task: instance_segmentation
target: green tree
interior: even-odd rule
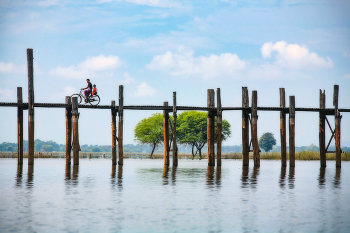
[[[101,152],[100,148],[98,146],[94,146],[91,150],[91,152]]]
[[[186,144],[192,147],[192,153],[193,159],[198,152],[200,158],[201,158],[202,150],[207,142],[207,112],[189,111],[185,111],[178,115],[177,122],[177,138],[180,144]],[[227,120],[222,120],[222,141],[225,141],[231,134],[230,125]],[[215,120],[215,136],[217,133],[216,118]],[[216,136],[215,141],[216,143]]]
[[[8,145],[10,146],[7,146],[6,151],[12,152],[13,150],[14,152],[14,147],[12,145]]]
[[[48,152],[52,152],[54,149],[55,148],[51,145],[42,145],[41,148],[42,151]]]
[[[155,113],[150,116],[152,117],[142,119],[141,121],[136,124],[134,131],[134,141],[139,143],[142,144],[148,145],[152,147],[152,151],[150,156],[152,156],[156,148],[164,142],[163,118],[163,114],[159,113]],[[169,121],[169,130],[170,128],[171,123]],[[171,135],[171,131],[169,134]]]
[[[275,139],[273,134],[268,132],[266,133],[264,133],[260,138],[258,143],[260,148],[264,149],[265,151],[266,152],[270,152],[268,151],[272,150],[273,146],[276,145],[276,139]]]

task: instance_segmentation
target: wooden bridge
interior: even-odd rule
[[[254,166],[260,166],[260,150],[258,144],[257,128],[258,118],[258,111],[276,111],[280,113],[281,159],[281,166],[287,166],[286,133],[286,114],[289,114],[289,167],[295,167],[295,115],[297,111],[319,112],[319,132],[320,166],[326,168],[326,153],[336,153],[336,167],[341,167],[341,155],[342,151],[340,146],[341,124],[341,112],[350,112],[350,109],[339,109],[338,104],[339,86],[334,84],[333,103],[334,108],[325,108],[325,91],[320,90],[320,108],[295,108],[295,96],[289,96],[289,107],[286,106],[285,97],[285,88],[280,88],[280,107],[257,107],[257,91],[252,91],[252,98],[250,107],[247,87],[242,87],[242,107],[222,107],[221,100],[220,88],[217,88],[217,105],[215,108],[215,93],[214,89],[208,89],[207,96],[207,107],[176,106],[176,92],[173,92],[173,105],[169,107],[168,102],[164,102],[164,106],[124,106],[123,85],[119,85],[119,101],[117,106],[113,100],[110,105],[79,105],[77,97],[66,96],[64,104],[54,103],[34,103],[34,94],[33,50],[27,48],[28,82],[28,103],[23,103],[22,92],[22,87],[17,88],[17,103],[8,103],[0,102],[0,106],[13,107],[17,107],[18,111],[17,117],[18,153],[18,165],[23,165],[23,111],[28,109],[28,165],[34,165],[34,108],[64,108],[66,113],[66,164],[71,165],[71,151],[73,151],[73,165],[79,165],[79,153],[80,149],[78,128],[79,116],[78,108],[111,109],[112,125],[112,165],[117,165],[117,152],[116,148],[118,143],[118,164],[123,166],[123,110],[163,110],[164,121],[164,165],[170,165],[169,128],[169,113],[173,112],[173,123],[172,130],[173,146],[172,150],[173,162],[173,166],[178,166],[176,134],[176,119],[178,110],[187,110],[208,111],[207,124],[208,166],[215,166],[215,162],[214,139],[217,138],[217,151],[216,156],[217,162],[217,166],[221,166],[221,149],[222,111],[242,111],[242,156],[243,166],[249,166],[249,152],[253,152]],[[332,135],[327,145],[325,139],[326,121],[330,129]],[[333,130],[327,118],[330,114],[335,117],[335,125]],[[337,151],[328,151],[329,146],[334,137]],[[217,135],[214,134],[215,116],[217,120]],[[118,132],[116,119],[118,115]],[[252,144],[254,150],[250,150]]]

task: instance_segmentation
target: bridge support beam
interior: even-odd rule
[[[208,111],[207,122],[207,135],[208,161],[208,166],[215,166],[215,149],[214,151],[215,141],[214,139],[215,135],[214,129],[215,121],[215,116],[214,112],[210,111]],[[215,94],[214,89],[208,89],[207,94],[207,104],[208,108],[214,108],[215,106]]]
[[[111,101],[111,116],[112,124],[111,122],[112,138],[112,165],[117,165],[116,154],[116,147],[117,135],[116,122],[116,118],[117,112],[115,108],[115,100]]]
[[[286,146],[286,115],[284,111],[280,111],[280,131],[281,149],[281,163],[282,167],[286,167],[287,165]],[[285,102],[285,90],[284,88],[280,88],[280,106],[281,108],[285,108],[286,107]]]
[[[245,109],[246,110],[242,110],[242,160],[243,166],[249,166],[249,152],[250,148],[249,147],[249,110]],[[248,108],[249,106],[249,98],[248,91],[247,87],[242,87],[242,107],[244,107]]]
[[[73,165],[79,165],[79,153],[80,149],[79,140],[78,119],[79,119],[78,105],[78,101],[77,97],[72,97],[72,117],[73,135]]]
[[[123,94],[123,85],[119,85],[119,113],[118,132],[118,151],[119,159],[118,163],[119,165],[123,165],[123,99],[124,101]]]
[[[290,96],[289,99],[289,149],[290,163],[290,167],[295,167],[295,96]]]
[[[70,107],[66,107],[65,111],[66,123],[66,151],[65,155],[66,161],[66,165],[71,165],[71,154],[72,146],[71,141],[72,143],[72,101],[70,96],[66,96],[65,99],[65,104],[70,105]]]
[[[222,112],[221,99],[221,95],[220,88],[217,88],[217,138],[216,136],[217,142],[217,166],[221,166],[221,157],[222,139]]]
[[[27,49],[27,57],[28,77],[28,165],[33,165],[34,163],[34,87],[33,60],[33,49]]]
[[[17,143],[18,147],[17,152],[17,161],[18,165],[23,165],[23,107],[18,107],[17,110]],[[17,102],[18,104],[22,104],[23,103],[22,92],[22,87],[17,87]]]
[[[326,167],[326,156],[325,137],[325,116],[326,118],[325,113],[320,111],[319,114],[319,141],[320,159],[320,166],[322,167]],[[325,91],[320,90],[320,109],[325,109]]]
[[[258,99],[257,95],[257,91],[253,91],[252,94],[251,116],[251,125],[252,135],[253,153],[254,165],[255,167],[259,167],[260,165],[260,151],[258,143],[257,126],[258,115],[257,114],[257,99]]]
[[[342,153],[340,141],[341,131],[341,126],[340,128],[341,123],[341,119],[342,117],[338,109],[338,104],[339,86],[334,84],[333,106],[334,104],[335,112],[335,135],[336,153],[336,167],[339,168],[341,167],[341,153]]]
[[[178,152],[176,136],[176,126],[177,116],[176,99],[176,92],[173,92],[173,126],[172,130],[173,138],[173,154],[172,152],[173,158],[173,166],[176,167],[178,166]]]
[[[164,137],[164,166],[169,166],[169,114],[168,110],[163,110],[163,119]],[[163,106],[168,106],[168,102],[164,102]]]

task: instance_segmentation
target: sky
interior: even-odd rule
[[[222,107],[241,107],[242,87],[248,87],[250,98],[253,90],[258,92],[258,107],[279,107],[279,88],[285,88],[287,106],[289,106],[289,96],[295,96],[296,107],[319,107],[319,89],[326,91],[326,108],[333,108],[333,85],[339,85],[339,108],[350,108],[350,1],[298,0],[261,1],[253,0],[242,1],[218,0],[185,1],[181,0],[75,0],[31,0],[0,0],[0,102],[17,102],[17,87],[22,87],[24,103],[28,100],[28,88],[26,50],[32,47],[34,55],[34,90],[36,103],[64,103],[65,97],[77,92],[86,85],[86,77],[97,86],[102,105],[110,105],[112,100],[118,101],[118,85],[124,85],[124,105],[162,105],[165,100],[172,106],[173,91],[177,93],[177,106],[207,106],[207,89],[221,89]],[[80,109],[79,130],[81,145],[111,145],[111,110]],[[35,108],[35,139],[65,144],[65,109]],[[318,145],[318,113],[296,112],[296,146]],[[0,142],[17,142],[17,109],[13,107],[0,107]],[[280,146],[279,125],[279,112],[258,111],[258,137],[267,132],[273,133]],[[134,143],[133,132],[136,123],[157,111],[124,110],[124,144]],[[232,136],[222,145],[241,145],[241,111],[223,111],[223,118],[231,123]],[[341,146],[350,146],[350,113],[342,113]],[[28,112],[24,112],[24,139],[28,140]],[[327,128],[326,137],[327,143],[331,135],[331,131]],[[334,116],[328,118],[334,130]]]

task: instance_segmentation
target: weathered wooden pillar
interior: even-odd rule
[[[326,161],[325,134],[325,116],[326,118],[325,112],[320,111],[319,114],[319,140],[320,158],[320,166],[322,167],[326,167]],[[320,90],[320,109],[325,109],[325,91]]]
[[[112,121],[111,125],[112,133],[112,165],[117,165],[116,154],[116,143],[117,139],[116,126],[116,116],[117,112],[115,106],[115,100],[111,101],[111,117]]]
[[[290,96],[289,99],[289,149],[290,163],[290,167],[295,167],[295,96]]]
[[[249,149],[250,151],[249,144],[249,110],[247,109],[243,109],[242,112],[242,160],[243,166],[249,166]],[[247,87],[242,87],[242,107],[245,108],[249,108],[249,98],[248,91]]]
[[[214,112],[209,110],[208,112],[207,121],[207,136],[208,162],[208,166],[215,166],[215,152],[214,148],[215,144],[215,136],[214,132],[215,120],[215,116]],[[208,89],[207,94],[207,104],[208,108],[214,108],[215,106],[215,94],[214,89]]]
[[[177,116],[176,99],[176,92],[173,92],[173,126],[172,130],[173,136],[173,166],[176,167],[178,166],[178,153],[176,137],[176,124]]]
[[[221,99],[221,95],[220,88],[217,88],[217,135],[216,139],[217,143],[217,166],[221,166],[221,157],[222,139],[222,112]]]
[[[77,97],[72,97],[72,118],[73,136],[73,165],[79,165],[79,150],[80,152],[79,138],[78,121],[79,117],[78,106],[78,101]]]
[[[118,131],[118,151],[119,159],[118,163],[119,165],[123,165],[123,85],[119,85],[119,114]]]
[[[280,129],[281,147],[281,163],[282,167],[283,167],[287,166],[286,146],[286,115],[284,110],[283,110],[281,111],[280,112]],[[280,88],[280,106],[281,108],[285,108],[286,107],[285,102],[285,90],[284,88]]]
[[[164,137],[164,166],[168,166],[169,164],[169,111],[167,110],[163,110],[163,119]],[[168,106],[168,102],[164,102],[164,104],[163,105],[167,107]]]
[[[66,96],[65,99],[65,104],[70,106],[65,108],[66,124],[66,152],[65,156],[66,160],[66,165],[71,165],[71,155],[72,143],[71,145],[72,139],[72,103],[71,98],[70,96]]]
[[[27,57],[28,77],[28,165],[33,165],[34,163],[34,84],[33,63],[33,49],[27,49]]]
[[[18,147],[17,152],[17,159],[18,165],[23,165],[23,107],[18,107],[17,110],[17,143]],[[22,87],[17,87],[17,102],[18,104],[22,104],[23,103],[22,92]]]
[[[341,153],[342,153],[340,141],[341,135],[341,119],[342,117],[338,109],[338,104],[339,86],[334,84],[333,106],[334,104],[335,112],[335,135],[336,153],[336,167],[339,168],[341,167]]]
[[[257,91],[253,91],[252,94],[251,116],[251,121],[252,135],[253,153],[254,165],[255,167],[259,167],[260,165],[260,151],[258,143],[257,124],[258,117],[257,112],[257,99],[258,99],[257,95]]]

